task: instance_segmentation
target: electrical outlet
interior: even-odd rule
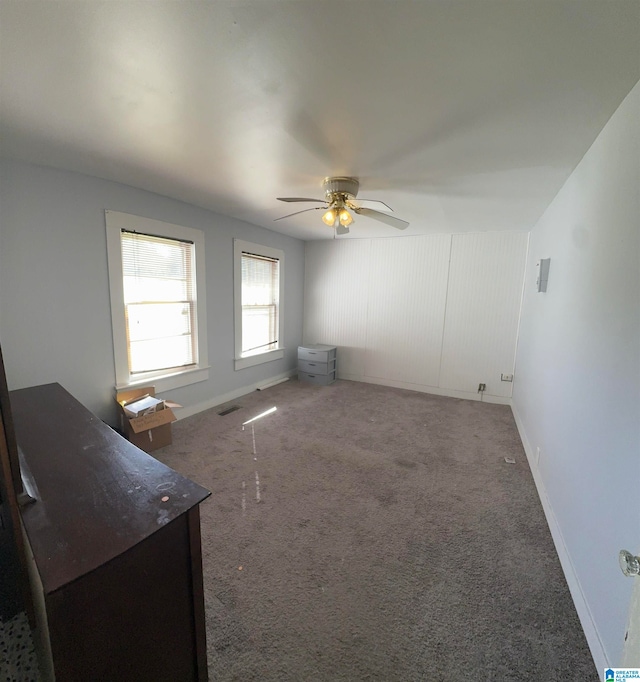
[[[501,381],[506,382],[512,382],[513,380],[513,374],[503,374],[505,373],[501,374]]]
[[[541,451],[539,445],[536,449],[536,465],[539,464],[540,457]]]
[[[484,383],[479,383],[478,390],[479,394],[480,392],[484,392],[486,389],[486,384]]]

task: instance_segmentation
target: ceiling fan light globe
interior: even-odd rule
[[[341,225],[347,227],[353,223],[353,218],[350,213],[346,209],[342,209],[339,214],[339,221]]]
[[[336,220],[336,213],[333,209],[329,209],[322,217],[323,222],[328,226],[333,226]]]

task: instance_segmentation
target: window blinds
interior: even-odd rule
[[[279,311],[279,260],[243,252],[241,261],[242,271],[242,353],[248,353],[269,350],[278,347]]]
[[[122,230],[121,236],[125,311],[130,373],[138,373],[191,365],[196,363],[195,307],[196,303],[194,245],[190,242]]]

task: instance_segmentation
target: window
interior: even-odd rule
[[[279,277],[279,259],[269,258],[243,252],[241,258],[242,280],[241,302],[242,312],[242,354],[272,350],[278,347]]]
[[[160,391],[208,379],[206,357],[206,325],[204,299],[204,237],[201,231],[108,210],[106,216],[115,364],[117,387],[153,381]]]
[[[193,242],[167,238],[121,230],[121,235],[125,320],[128,343],[128,358],[129,370],[132,375],[172,368],[194,367],[197,356],[195,305],[195,293],[196,287],[194,267],[195,251]]]
[[[282,338],[283,329],[281,304],[283,287],[283,277],[284,255],[282,251],[234,239],[234,286],[235,320],[235,368],[240,369],[284,357]]]

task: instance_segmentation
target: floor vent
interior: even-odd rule
[[[237,405],[226,406],[216,413],[221,416],[225,416],[235,411],[239,410],[243,406],[235,404]]]

